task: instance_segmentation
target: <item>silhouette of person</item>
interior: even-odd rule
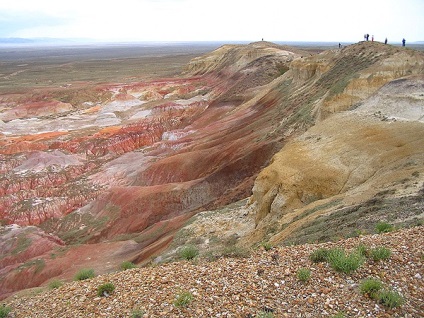
[[[405,47],[405,46],[406,41],[404,37],[402,41],[402,46]]]
[[[372,35],[372,43],[374,40],[374,35]]]
[[[369,41],[369,34],[366,34],[366,41]]]
[[[339,43],[339,48],[341,48],[341,43]]]
[[[383,43],[387,44],[388,41],[386,37],[385,39],[385,42]]]

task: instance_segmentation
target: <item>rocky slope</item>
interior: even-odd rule
[[[203,259],[191,262],[183,261],[152,267],[139,268],[100,276],[80,282],[67,283],[57,289],[38,291],[37,295],[30,296],[12,297],[5,302],[12,310],[11,317],[101,317],[130,317],[134,314],[143,312],[142,317],[261,317],[267,314],[276,317],[332,317],[337,314],[344,313],[344,317],[420,317],[424,316],[423,298],[424,287],[423,280],[423,256],[421,247],[424,243],[423,227],[417,227],[385,234],[364,236],[345,240],[334,243],[312,244],[276,248],[266,251],[259,249],[246,258],[222,258],[213,262],[208,262]],[[374,261],[369,259],[358,269],[349,275],[337,272],[326,263],[312,263],[309,258],[310,254],[317,249],[338,247],[350,251],[355,250],[359,246],[365,246],[370,249],[384,246],[393,252],[388,260]],[[385,287],[402,295],[404,302],[401,306],[391,309],[361,293],[359,287],[363,280],[371,277],[380,279]],[[98,287],[106,283],[112,283],[116,289],[107,297],[99,297],[97,293]],[[300,281],[296,274],[301,267],[311,269],[311,278],[305,282]],[[184,306],[175,304],[177,297],[183,293],[189,293],[192,297]]]
[[[129,84],[105,84],[88,91],[82,87],[57,89],[29,95],[2,95],[0,116],[2,132],[0,141],[1,177],[0,217],[7,226],[2,230],[7,234],[15,228],[14,223],[24,227],[35,225],[60,246],[51,245],[43,254],[31,253],[32,245],[3,239],[18,256],[1,270],[0,290],[3,297],[19,289],[35,286],[54,277],[70,279],[79,268],[90,267],[101,273],[112,271],[125,259],[140,263],[148,261],[169,245],[178,229],[191,217],[200,211],[219,208],[252,195],[247,206],[237,207],[234,212],[246,226],[240,236],[234,223],[228,223],[228,237],[243,237],[239,244],[250,245],[265,239],[275,242],[283,241],[307,222],[292,223],[306,217],[310,220],[361,205],[381,191],[385,200],[408,197],[413,212],[398,217],[407,219],[422,208],[422,200],[414,198],[422,185],[422,154],[420,148],[422,117],[422,79],[419,75],[424,74],[424,55],[416,51],[373,43],[361,43],[315,55],[265,42],[242,46],[224,46],[191,62],[181,78]],[[198,234],[221,233],[217,223]],[[270,158],[288,142],[270,166],[257,175],[269,162]],[[404,111],[393,118],[399,99]],[[406,80],[390,82],[406,75],[411,76]],[[319,124],[302,136],[317,120]],[[37,241],[24,237],[25,243]],[[20,269],[24,264],[26,269],[23,275]]]

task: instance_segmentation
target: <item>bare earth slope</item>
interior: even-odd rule
[[[424,68],[424,55],[417,51],[374,43],[361,43],[315,55],[265,42],[260,42],[242,46],[224,46],[189,63],[183,77],[136,83],[117,83],[59,88],[53,87],[42,92],[1,95],[1,159],[0,216],[4,223],[2,244],[9,244],[8,264],[0,270],[0,294],[4,297],[18,290],[46,283],[51,278],[71,279],[79,268],[90,267],[101,273],[115,271],[124,259],[144,264],[169,245],[178,229],[192,216],[207,209],[216,209],[252,195],[248,206],[238,210],[248,227],[241,241],[245,246],[266,239],[276,242],[283,241],[303,225],[319,216],[359,206],[383,190],[383,200],[411,197],[408,203],[415,208],[399,218],[407,219],[422,208],[419,192],[422,187],[422,76]],[[39,226],[45,238],[56,244],[42,254],[31,246],[38,240],[23,236],[31,231],[20,231],[21,240],[7,240],[18,226]],[[270,158],[289,142],[274,158],[270,166],[257,175],[269,162]],[[398,100],[403,110],[398,113]],[[410,76],[397,82],[392,80]]]

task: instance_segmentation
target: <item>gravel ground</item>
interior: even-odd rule
[[[268,251],[260,249],[253,252],[249,258],[234,259],[223,258],[213,262],[198,260],[193,262],[183,261],[150,267],[138,268],[96,277],[87,281],[65,283],[62,287],[31,297],[20,298],[16,296],[8,299],[6,304],[12,308],[11,317],[132,317],[136,309],[144,310],[144,317],[265,317],[266,312],[272,313],[268,317],[331,317],[339,312],[344,312],[345,317],[424,317],[424,274],[423,270],[424,256],[423,248],[424,244],[423,225],[386,234],[363,236],[333,243],[313,244],[274,248]],[[309,259],[310,253],[320,247],[342,247],[348,250],[356,248],[360,243],[369,247],[384,246],[392,250],[391,259],[377,262],[368,259],[357,271],[349,275],[336,272],[326,263],[312,263]],[[394,309],[389,309],[360,293],[358,286],[362,279],[376,276],[387,286],[401,293],[406,301],[403,305]],[[97,297],[97,287],[109,281],[115,285],[115,291],[108,297]],[[190,292],[193,297],[187,306],[178,307],[174,303],[176,296],[184,292]],[[296,273],[300,267],[310,268],[312,274],[310,280],[304,283],[297,278]]]

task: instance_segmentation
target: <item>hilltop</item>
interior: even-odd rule
[[[3,224],[0,243],[2,249],[0,287],[1,298],[19,290],[44,284],[54,278],[70,280],[79,269],[90,267],[100,274],[112,272],[125,260],[141,265],[174,257],[181,245],[193,243],[204,253],[223,246],[250,247],[262,242],[276,244],[327,241],[354,234],[369,232],[378,220],[387,220],[399,226],[418,224],[423,217],[423,187],[424,165],[422,153],[423,122],[424,52],[372,42],[364,42],[316,54],[267,42],[257,42],[246,45],[226,45],[190,61],[178,77],[121,83],[103,83],[79,82],[57,87],[52,84],[23,92],[15,92],[1,95],[0,125],[2,129],[0,144],[1,163],[0,214]],[[63,71],[76,72],[77,66],[71,63],[58,66]],[[9,78],[25,77],[30,70],[4,75]]]

